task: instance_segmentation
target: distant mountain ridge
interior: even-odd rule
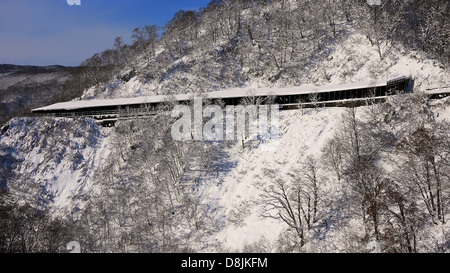
[[[59,65],[42,66],[30,65],[24,65],[4,64],[0,64],[0,74],[11,73],[17,74],[24,73],[45,73],[56,72],[64,70],[70,71],[70,70],[74,69],[74,67],[70,67]]]
[[[65,100],[69,100],[79,95],[67,82],[76,71],[78,67],[68,67],[59,65],[43,66],[24,65],[0,64],[0,124],[4,123],[13,117],[30,115],[30,111],[33,107],[45,105],[49,103]]]

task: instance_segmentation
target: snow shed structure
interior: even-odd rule
[[[312,85],[305,85],[286,88],[260,88],[256,89],[246,88],[237,88],[200,94],[155,95],[130,98],[110,99],[77,100],[59,103],[31,110],[34,114],[46,116],[65,117],[91,117],[106,125],[111,125],[119,118],[125,118],[148,115],[160,107],[178,104],[191,104],[195,96],[201,96],[204,100],[209,99],[212,104],[227,105],[240,105],[244,99],[261,99],[262,102],[267,101],[271,103],[280,105],[280,109],[290,109],[302,107],[362,105],[366,100],[383,101],[388,96],[404,92],[412,92],[412,81],[410,77],[404,76],[394,79],[370,81],[341,85],[318,86]]]

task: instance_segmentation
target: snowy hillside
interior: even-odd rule
[[[318,64],[317,68],[312,73],[312,79],[318,84],[326,84],[327,82],[338,83],[343,83],[367,80],[373,80],[381,78],[394,78],[400,76],[411,76],[414,81],[414,89],[426,92],[434,88],[443,89],[450,87],[450,81],[448,77],[448,73],[440,63],[427,57],[424,53],[415,51],[409,51],[400,46],[394,46],[390,45],[382,47],[384,53],[382,61],[377,55],[376,47],[372,46],[367,38],[359,34],[353,34],[333,49],[331,54],[325,58],[323,62]]]
[[[190,243],[190,248],[195,251],[205,252],[228,251],[258,251],[277,252],[281,240],[289,229],[282,220],[261,217],[263,210],[264,189],[269,189],[276,179],[292,181],[295,168],[308,157],[321,158],[325,144],[334,137],[342,121],[345,108],[323,108],[285,111],[280,114],[281,135],[279,145],[275,151],[268,151],[257,144],[244,149],[238,143],[224,148],[223,152],[227,155],[224,164],[228,167],[201,177],[198,190],[200,204],[208,207],[212,214],[207,216],[217,223],[216,231]],[[55,211],[77,208],[82,209],[89,191],[92,189],[94,178],[110,153],[109,140],[114,138],[115,132],[99,127],[92,120],[41,119],[15,119],[10,122],[1,137],[1,145],[3,154],[13,155],[13,158],[3,158],[3,166],[13,166],[4,175],[9,181],[20,185],[8,185],[17,192],[24,192],[17,196],[27,195],[32,183],[40,184],[43,196],[50,196],[51,204]],[[349,234],[355,234],[364,227],[354,219],[351,225],[342,224],[349,220],[343,214],[340,219],[324,231],[316,231],[320,236],[315,238],[311,233],[315,245],[305,245],[305,251],[331,251],[344,250],[350,243]],[[327,198],[331,196],[339,198],[345,191],[346,186],[335,181],[331,172],[325,171],[321,174],[326,177],[320,189]],[[440,120],[450,121],[450,106],[447,100],[433,106],[433,111]],[[420,238],[427,238],[431,242],[442,239],[448,230],[449,225],[435,228],[431,231],[434,237],[430,239],[425,233],[417,235]],[[14,146],[14,153],[7,150]],[[329,203],[332,209],[336,204]],[[184,175],[191,176],[189,171]],[[14,182],[10,177],[16,177]]]
[[[283,232],[285,227],[281,220],[263,219],[260,216],[263,208],[260,204],[264,189],[268,188],[275,179],[291,179],[288,174],[292,172],[293,167],[303,161],[309,156],[320,158],[321,151],[326,141],[333,136],[343,112],[342,107],[316,110],[307,110],[303,113],[299,110],[281,112],[281,135],[279,145],[275,151],[266,151],[260,147],[244,150],[237,146],[230,149],[230,160],[234,160],[236,165],[230,172],[219,178],[221,181],[218,187],[205,186],[202,190],[202,195],[206,201],[223,208],[219,212],[224,214],[227,223],[223,230],[218,233],[217,238],[225,249],[243,251],[243,246],[257,243],[261,240],[267,239],[265,251],[276,251],[271,246]],[[339,190],[336,185],[323,185],[330,195]],[[204,185],[212,185],[211,181],[207,181]]]
[[[380,60],[375,47],[371,45],[368,39],[360,34],[356,33],[348,36],[344,41],[328,47],[328,53],[319,60],[306,73],[295,79],[289,78],[278,80],[275,86],[308,86],[312,84],[318,86],[343,85],[353,83],[373,81],[384,79],[391,79],[401,76],[411,76],[414,81],[414,89],[426,92],[432,92],[436,90],[446,90],[450,88],[450,79],[447,72],[442,64],[427,57],[425,53],[407,50],[401,46],[383,46],[384,58]],[[102,93],[95,93],[96,88],[88,89],[82,97],[86,99],[99,98],[128,98],[140,96],[150,96],[174,91],[164,83],[157,85],[152,82],[143,82],[137,77],[133,77],[129,82],[118,81],[108,84]],[[274,86],[255,78],[238,87],[243,90],[265,88]],[[204,87],[200,89],[190,88],[182,93],[196,93],[227,90],[228,89],[218,89],[211,83],[206,83]],[[196,81],[197,79],[191,75],[184,75],[187,81]],[[176,77],[178,72],[172,76]]]
[[[0,148],[2,152],[2,166],[10,168],[2,170],[2,177],[7,186],[18,192],[17,200],[32,198],[35,187],[40,187],[40,195],[49,197],[50,205],[55,211],[64,210],[71,206],[84,205],[75,199],[88,190],[90,182],[93,178],[97,169],[107,154],[107,144],[106,131],[90,119],[73,120],[45,118],[15,118],[3,127],[0,142]]]
[[[413,5],[423,8],[428,4],[415,1],[392,1],[380,8],[376,23],[372,7],[353,1],[230,1],[212,1],[202,12],[181,11],[166,25],[162,36],[152,27],[139,28],[133,32],[133,44],[125,45],[121,39],[117,39],[113,49],[98,53],[86,60],[78,74],[72,78],[74,86],[64,92],[80,99],[121,99],[140,100],[139,96],[184,95],[220,91],[222,96],[252,91],[256,94],[267,94],[268,90],[317,89],[364,82],[371,83],[400,76],[412,76],[414,92],[389,97],[386,102],[358,107],[323,107],[280,111],[280,139],[274,149],[267,149],[262,140],[192,141],[175,141],[171,131],[175,119],[167,109],[159,109],[145,118],[119,120],[113,128],[103,128],[90,118],[20,117],[11,119],[0,129],[1,219],[4,230],[0,237],[0,252],[21,252],[25,243],[29,252],[63,252],[68,241],[78,241],[86,252],[370,252],[367,246],[374,242],[382,252],[450,252],[450,99],[431,100],[426,93],[449,91],[448,49],[442,47],[443,36],[431,17],[421,18]],[[33,79],[12,76],[7,73],[0,78],[8,89],[18,82],[39,86],[55,80],[59,85],[66,78],[54,75]],[[63,107],[73,107],[78,102],[68,102]],[[429,26],[433,31],[422,33],[424,26]],[[75,86],[82,95],[69,92]],[[436,19],[443,15],[433,10]],[[420,17],[414,22],[412,15]]]
[[[215,219],[226,218],[226,224],[213,238],[221,247],[221,251],[239,251],[276,252],[280,251],[277,247],[286,235],[286,225],[281,219],[277,220],[261,217],[264,210],[263,200],[264,196],[263,190],[269,188],[276,179],[295,181],[292,175],[301,163],[311,156],[317,159],[323,159],[325,145],[335,136],[341,125],[345,108],[324,108],[315,110],[297,110],[285,111],[281,113],[281,128],[280,146],[274,151],[265,151],[258,147],[253,149],[243,150],[237,145],[229,150],[230,161],[234,161],[236,166],[224,175],[205,182],[201,192],[204,202],[208,202],[221,208]],[[330,213],[335,213],[340,216],[330,222],[331,226],[327,228],[319,227],[309,235],[312,239],[311,243],[305,246],[305,252],[329,252],[344,251],[352,246],[352,236],[362,235],[363,226],[353,218],[348,225],[344,223],[351,219],[342,208],[345,197],[345,192],[348,185],[343,181],[339,183],[333,178],[334,174],[328,170],[321,170],[324,180],[320,190],[327,198],[331,196],[342,199],[335,204],[329,203]],[[447,243],[450,228],[448,224],[432,227],[418,236],[427,249],[429,246],[425,244]],[[441,121],[450,121],[450,104],[448,99],[433,106],[433,113]],[[361,118],[370,107],[360,107],[359,111]],[[403,128],[397,132],[399,136],[405,133],[407,129]],[[215,251],[213,248],[205,251]],[[399,159],[394,156],[394,161]]]

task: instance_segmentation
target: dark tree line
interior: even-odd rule
[[[10,194],[2,187],[0,194],[0,253],[56,253],[67,252],[66,246],[72,239],[73,230],[72,227],[67,219],[52,216],[49,210],[45,208],[22,203],[17,200],[14,201]]]

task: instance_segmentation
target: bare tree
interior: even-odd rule
[[[126,52],[125,51],[125,45],[122,37],[116,37],[114,41],[114,46],[116,49],[116,50],[120,51],[122,55],[125,60],[126,65],[127,64],[129,63]]]
[[[445,205],[443,191],[448,189],[449,180],[445,170],[448,169],[448,163],[440,159],[441,156],[448,159],[448,155],[444,155],[441,151],[439,145],[440,142],[436,135],[435,129],[418,128],[412,135],[400,142],[398,148],[400,152],[404,155],[405,162],[401,168],[410,184],[415,188],[418,194],[420,194],[428,212],[434,222],[439,221],[445,224]]]
[[[344,158],[344,153],[343,148],[338,139],[331,138],[322,149],[323,154],[322,157],[322,161],[328,170],[332,171],[336,176],[337,181],[341,180],[343,174]]]
[[[321,98],[319,94],[315,92],[316,93],[312,93],[308,95],[308,99],[310,103],[311,103],[313,107],[317,107],[319,106],[319,102]]]
[[[277,177],[274,171],[266,168],[263,172],[274,182],[268,188],[264,189],[262,197],[263,210],[262,217],[280,219],[291,228],[295,231],[300,241],[298,246],[303,247],[307,240],[307,232],[313,229],[315,223],[322,219],[321,198],[320,188],[323,179],[320,173],[320,168],[318,160],[312,157],[307,157],[305,161],[294,166],[289,175],[293,181],[290,183],[281,178]]]
[[[370,230],[370,223],[372,227],[373,234],[376,240],[380,240],[381,211],[385,196],[386,187],[389,182],[389,180],[385,178],[384,174],[380,168],[369,158],[361,157],[358,162],[354,162],[352,166],[347,171],[346,175],[352,190],[355,193],[361,209],[361,214],[366,230],[366,235],[369,239],[371,235]]]
[[[295,230],[300,242],[300,247],[303,247],[306,242],[305,237],[305,232],[307,228],[302,209],[302,205],[300,202],[302,199],[302,189],[299,187],[295,188],[289,187],[285,181],[279,179],[268,189],[264,190],[263,200],[264,210],[261,217],[280,219],[290,227]]]
[[[423,217],[419,209],[417,201],[413,192],[411,192],[411,188],[407,187],[401,182],[393,181],[389,181],[387,185],[385,202],[382,204],[384,209],[392,215],[385,228],[386,231],[385,240],[392,249],[396,245],[398,245],[401,252],[406,251],[410,253],[417,252],[417,233],[423,226],[425,222]]]

